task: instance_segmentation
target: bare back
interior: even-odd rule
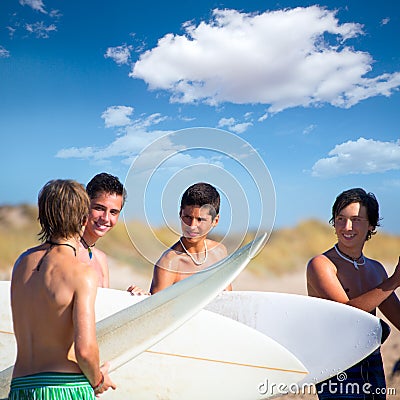
[[[57,246],[50,249],[47,243],[24,252],[14,266],[11,290],[11,301],[13,316],[14,329],[18,347],[17,359],[15,364],[13,376],[17,377],[46,371],[81,373],[71,345],[77,340],[87,339],[88,335],[92,335],[95,328],[92,321],[94,313],[94,304],[96,293],[97,277],[94,271],[79,261],[74,255],[73,249],[63,246]],[[40,263],[40,270],[36,269]]]

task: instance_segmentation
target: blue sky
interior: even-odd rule
[[[381,206],[382,230],[400,235],[398,206],[400,195],[400,137],[399,126],[400,92],[400,5],[394,1],[250,1],[176,1],[164,2],[102,1],[64,2],[53,0],[3,0],[0,4],[0,129],[2,140],[0,204],[36,203],[38,190],[51,178],[73,178],[85,184],[96,172],[107,171],[124,179],[138,174],[131,164],[148,154],[154,169],[162,171],[143,186],[132,183],[128,186],[130,210],[134,216],[139,199],[145,199],[145,214],[139,209],[136,216],[146,216],[150,226],[170,222],[176,214],[178,198],[190,181],[205,180],[217,185],[223,195],[221,218],[223,230],[240,220],[239,230],[257,224],[263,211],[275,220],[275,228],[293,226],[303,219],[316,218],[328,222],[332,204],[337,194],[351,187],[361,187],[376,194]],[[148,146],[171,132],[205,126],[215,137],[204,135],[204,146],[190,147],[190,131],[174,157],[166,156],[165,147],[156,155],[146,153]],[[270,193],[265,204],[250,186],[262,187],[262,168],[256,163],[248,168],[246,158],[254,149],[268,169],[276,196],[275,205]],[[221,132],[228,132],[227,154],[221,155]]]

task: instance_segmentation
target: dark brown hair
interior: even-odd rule
[[[98,174],[94,176],[86,186],[86,190],[90,198],[93,199],[104,193],[113,195],[114,194],[122,196],[122,206],[124,205],[127,195],[126,191],[123,185],[117,177],[107,173],[103,172]]]
[[[376,232],[376,227],[380,226],[379,221],[380,220],[379,213],[379,205],[377,199],[373,193],[367,193],[364,189],[360,188],[354,188],[345,191],[338,195],[333,205],[332,210],[332,216],[329,222],[334,226],[334,222],[336,217],[344,208],[353,203],[359,203],[366,208],[369,223],[373,228],[373,230],[368,232],[366,240],[369,240]]]
[[[219,214],[220,204],[220,196],[218,192],[215,187],[207,183],[202,182],[191,185],[183,194],[180,207],[180,212],[186,206],[196,206],[201,207],[206,206],[209,208],[209,212],[212,217],[212,221]]]

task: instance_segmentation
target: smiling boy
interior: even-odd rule
[[[210,184],[201,182],[191,186],[186,190],[182,196],[179,215],[181,225],[182,235],[178,241],[162,255],[155,265],[153,275],[150,291],[153,294],[191,275],[212,265],[227,256],[227,251],[224,245],[207,238],[208,233],[218,224],[219,218],[220,196],[217,190]],[[232,290],[231,284],[226,290]]]
[[[400,330],[400,301],[394,292],[400,285],[400,260],[391,278],[388,276],[382,264],[375,260],[365,257],[363,253],[364,244],[376,233],[376,228],[379,224],[379,205],[374,195],[359,188],[355,188],[343,192],[337,197],[332,209],[332,217],[330,221],[334,226],[337,237],[337,244],[324,253],[311,259],[307,267],[307,286],[309,295],[335,301],[349,305],[376,315],[377,307],[396,328]],[[348,379],[344,382],[335,377],[317,385],[319,400],[336,399],[359,398],[366,399],[385,399],[384,391],[386,387],[381,355],[379,349],[345,372]],[[352,394],[335,390],[332,394],[329,388],[339,388],[341,382],[343,387],[358,387],[360,392]],[[363,392],[362,388],[368,387],[368,393]]]
[[[107,258],[105,253],[94,247],[98,239],[104,237],[116,224],[126,199],[126,192],[122,184],[117,177],[106,173],[99,173],[91,179],[91,181],[87,184],[86,189],[90,199],[90,210],[87,224],[80,242],[80,250],[79,257],[80,261],[88,264],[97,272],[98,278],[98,286],[107,288],[109,285],[109,274]]]

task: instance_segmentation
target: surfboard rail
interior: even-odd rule
[[[110,371],[114,370],[155,344],[183,324],[192,317],[221,292],[230,283],[236,278],[249,262],[266,243],[268,235],[265,233],[210,267],[195,274],[173,285],[142,301],[116,313],[104,319],[96,324],[96,332],[100,350],[101,359],[110,361]],[[12,367],[9,367],[0,372],[0,397],[7,397],[12,375]]]

